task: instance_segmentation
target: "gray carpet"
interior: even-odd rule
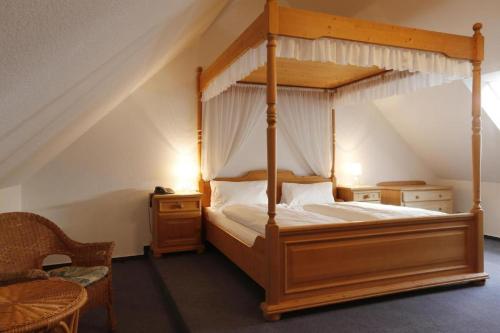
[[[151,333],[160,332],[164,333],[185,331],[177,319],[175,309],[168,296],[163,293],[161,282],[153,271],[147,258],[127,259],[122,262],[113,263],[113,283],[114,305],[118,323],[117,333]],[[106,312],[101,308],[89,311],[80,317],[79,333],[100,333],[107,332]]]
[[[486,269],[491,277],[484,287],[467,286],[442,288],[359,301],[285,314],[280,322],[268,323],[263,321],[258,305],[264,298],[263,290],[214,248],[201,255],[190,253],[171,254],[160,259],[151,259],[153,264],[172,298],[181,317],[188,330],[192,332],[363,332],[500,332],[500,241],[486,240]]]

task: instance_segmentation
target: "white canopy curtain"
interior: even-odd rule
[[[281,132],[293,151],[296,155],[310,171],[311,174],[319,175],[326,178],[330,177],[331,173],[331,167],[333,158],[332,153],[332,123],[331,92],[310,89],[280,88],[278,91],[278,98],[277,102],[278,108],[278,130]]]
[[[230,159],[241,147],[255,127],[259,119],[265,115],[266,103],[266,91],[259,86],[241,85],[231,87],[231,88],[207,102],[203,104],[203,117],[202,130],[203,134],[202,149],[202,176],[204,180],[210,180],[215,178],[223,167],[228,163]]]
[[[259,121],[264,121],[266,106],[266,86],[239,84],[233,86],[223,93],[204,103],[202,128],[203,132],[202,176],[204,180],[210,180],[216,178],[223,167],[227,165],[232,157],[246,142]],[[332,130],[331,93],[323,90],[296,88],[280,88],[278,90],[278,129],[283,135],[296,158],[310,173],[330,177],[332,159]]]
[[[419,73],[419,75],[412,79],[421,81],[420,85],[426,84],[435,85],[442,84],[450,81],[469,77],[472,70],[470,61],[465,60],[449,58],[442,54],[438,53],[393,47],[328,38],[312,40],[280,36],[277,40],[276,57],[281,58],[288,58],[307,61],[332,62],[342,65],[351,65],[365,67],[376,66],[382,69]],[[232,85],[248,76],[251,72],[265,64],[267,60],[266,53],[266,41],[249,50],[239,58],[210,83],[204,91],[202,100],[207,101],[227,89]],[[402,87],[397,89],[402,94],[407,83],[402,83]],[[394,80],[393,85],[398,84],[398,80]]]

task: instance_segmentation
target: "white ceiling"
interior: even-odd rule
[[[2,0],[0,4],[0,79],[0,187],[17,184],[28,175],[36,170],[81,135],[137,87],[177,54],[208,27],[225,5],[228,0],[106,0],[67,1],[55,0],[33,1]]]

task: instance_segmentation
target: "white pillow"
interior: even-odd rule
[[[325,204],[334,202],[333,191],[333,187],[331,182],[323,182],[319,183],[308,184],[288,183],[282,183],[282,192],[281,203],[293,206],[301,206],[307,204]]]
[[[267,181],[246,181],[242,182],[222,181],[210,181],[211,191],[211,207],[220,207],[229,204],[267,204]]]

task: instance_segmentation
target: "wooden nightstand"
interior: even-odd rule
[[[356,201],[376,203],[380,203],[381,197],[381,192],[379,188],[375,186],[338,186],[337,189],[337,195],[338,199],[345,201]]]
[[[201,239],[201,193],[191,193],[187,194],[157,195],[152,195],[152,241],[151,248],[154,256],[159,257],[164,253],[183,251],[195,250],[201,253],[204,249]]]

